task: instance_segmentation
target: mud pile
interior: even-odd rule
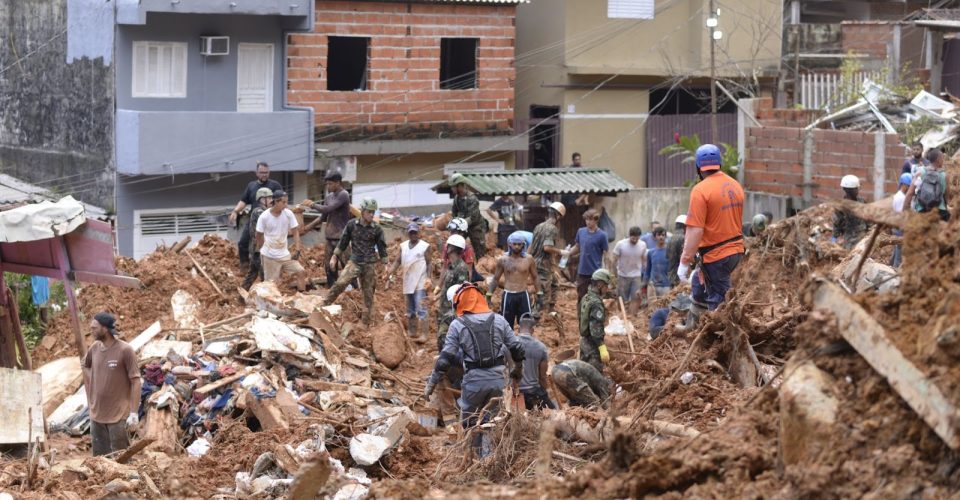
[[[688,333],[673,328],[684,316],[672,311],[662,335],[651,341],[646,335],[648,314],[670,300],[659,299],[632,321],[636,331],[632,350],[626,336],[607,336],[612,359],[606,373],[621,387],[609,410],[568,408],[552,414],[506,410],[489,426],[494,454],[481,461],[469,458],[470,437],[457,424],[425,431],[409,426],[395,449],[375,465],[361,468],[370,476],[370,495],[397,498],[502,496],[537,497],[624,497],[693,495],[699,497],[944,496],[960,488],[957,456],[874,368],[844,340],[836,316],[813,307],[813,290],[819,278],[842,282],[836,269],[870,259],[887,263],[894,244],[902,241],[904,260],[899,287],[883,294],[871,289],[850,297],[878,321],[898,348],[955,403],[960,402],[960,333],[960,220],[941,225],[935,218],[913,215],[892,221],[905,231],[902,240],[880,230],[873,246],[865,243],[851,253],[830,240],[834,206],[822,205],[771,225],[761,237],[750,239],[727,302]],[[256,431],[239,419],[221,425],[206,456],[190,460],[179,451],[165,461],[150,453],[133,460],[137,470],[153,477],[162,496],[206,496],[235,493],[235,473],[252,470],[261,454],[313,439],[322,428],[330,458],[356,468],[345,444],[361,422],[335,413],[312,413],[289,430]],[[221,240],[206,237],[192,253],[225,293],[222,298],[184,255],[159,252],[139,263],[124,260],[119,267],[148,285],[141,291],[86,286],[79,299],[85,315],[105,308],[120,314],[125,331],[135,333],[157,319],[171,328],[170,294],[181,288],[201,300],[207,323],[243,312],[234,246]],[[406,329],[404,297],[379,274],[373,326],[361,327],[362,295],[357,289],[340,296],[339,353],[366,359],[385,335]],[[403,404],[420,411],[416,398],[435,360],[436,304],[428,306],[431,340],[423,344],[403,341],[405,354],[397,369],[371,371]],[[579,340],[574,286],[565,282],[558,295],[557,318],[540,322],[536,334],[549,348],[551,364],[576,355]],[[57,488],[86,496],[101,495],[108,480],[90,480]],[[302,259],[314,279],[322,277],[322,249],[309,249]],[[72,354],[72,333],[62,326],[56,335],[63,340],[59,355]],[[74,456],[89,455],[87,440],[74,444]],[[15,463],[5,469],[16,478],[22,467]],[[334,494],[342,484],[330,484],[323,492]],[[389,243],[391,260],[397,251],[396,241]],[[492,267],[497,251],[481,267]],[[608,313],[620,316],[613,301]],[[30,494],[54,491],[50,485]]]

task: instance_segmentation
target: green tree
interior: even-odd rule
[[[694,134],[691,136],[680,136],[678,142],[667,146],[659,150],[658,154],[662,156],[666,156],[670,159],[677,158],[681,158],[681,163],[687,163],[694,162],[697,149],[702,145],[698,134]],[[732,177],[736,177],[739,170],[740,160],[737,148],[727,143],[720,143],[720,147],[722,152],[721,163],[721,170]]]

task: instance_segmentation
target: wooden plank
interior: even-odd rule
[[[0,423],[0,444],[21,444],[28,443],[37,438],[45,442],[44,423],[42,404],[42,379],[40,374],[32,371],[0,368]]]
[[[219,388],[233,383],[251,372],[252,367],[248,367],[247,369],[239,373],[223,378],[211,383],[209,383],[195,390],[194,393],[206,394]]]
[[[149,439],[141,439],[125,450],[116,458],[116,463],[125,464],[131,458],[156,440],[151,438]]]
[[[883,327],[836,285],[824,280],[819,280],[814,295],[814,309],[832,312],[836,316],[841,334],[879,374],[883,376],[893,388],[907,403],[937,434],[952,449],[960,449],[960,438],[956,423],[957,407],[950,402],[936,385],[928,378],[889,341]]]
[[[226,296],[216,283],[194,257],[189,250],[184,250],[184,252],[190,259],[195,266],[213,287],[218,294],[222,297]]]
[[[139,351],[146,344],[159,334],[161,333],[162,329],[160,321],[156,321],[148,327],[136,337],[129,342],[129,345],[133,348],[135,352]]]

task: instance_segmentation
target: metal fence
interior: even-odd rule
[[[647,187],[675,187],[682,186],[696,177],[694,166],[688,163],[683,165],[680,157],[670,158],[657,154],[661,149],[675,142],[675,133],[688,136],[697,134],[703,143],[711,140],[711,122],[709,114],[681,114],[679,115],[657,115],[649,116],[646,126]],[[734,148],[737,144],[737,115],[733,113],[717,114],[719,142],[729,144]]]
[[[855,95],[842,96],[841,93],[848,93],[857,92],[863,87],[863,82],[868,79],[878,83],[883,76],[878,72],[857,72],[852,75],[852,79],[847,83],[843,82],[840,73],[808,73],[800,75],[800,104],[806,109],[817,109],[834,108],[855,97]]]

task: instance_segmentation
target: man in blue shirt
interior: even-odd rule
[[[653,231],[653,235],[655,246],[647,251],[647,265],[644,272],[643,279],[644,286],[652,282],[657,297],[665,296],[671,290],[669,275],[670,268],[666,246],[666,230],[662,227],[658,227]]]
[[[591,208],[584,213],[585,227],[581,227],[576,234],[574,247],[569,251],[569,255],[580,257],[578,265],[576,283],[577,287],[578,303],[587,292],[593,272],[602,267],[605,255],[609,248],[608,240],[605,232],[599,228],[599,212]],[[562,256],[568,251],[564,250],[561,254]]]
[[[656,229],[662,227],[662,224],[658,221],[652,221],[651,226],[650,232],[642,234],[640,239],[646,244],[647,249],[651,249],[656,246],[653,232],[654,233]]]

